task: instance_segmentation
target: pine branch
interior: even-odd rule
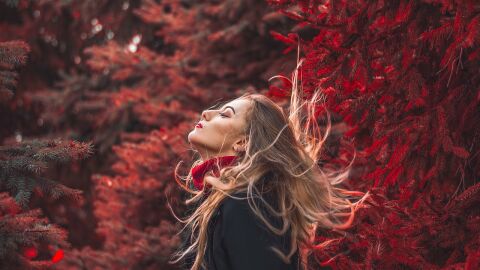
[[[47,218],[40,217],[43,212],[39,209],[35,209],[23,212],[13,199],[7,193],[0,193],[0,270],[25,269],[44,269],[52,266],[52,260],[35,260],[34,256],[29,253],[25,253],[25,249],[27,248],[43,255],[52,256],[48,252],[40,249],[47,246],[59,246],[63,248],[69,248],[70,244],[66,241],[67,235],[65,230],[55,225],[49,224]]]
[[[18,73],[12,70],[19,66],[25,64],[27,58],[27,54],[30,50],[28,44],[22,41],[8,41],[6,42],[0,42],[0,101],[5,101],[10,99],[13,95],[12,91],[15,87],[17,83]]]
[[[54,199],[64,196],[71,197],[77,201],[81,201],[81,191],[68,188],[63,185],[44,178],[39,175],[47,169],[49,163],[64,163],[89,157],[93,152],[91,143],[84,143],[72,141],[63,141],[58,139],[41,141],[41,140],[34,139],[30,141],[24,141],[15,145],[0,146],[0,184],[5,186],[15,197],[15,200],[25,209],[32,194],[33,190],[39,190],[41,194],[47,194]]]
[[[468,208],[474,205],[477,205],[480,200],[480,183],[476,183],[478,184],[471,186],[468,188],[462,193],[456,197],[450,203],[447,207],[450,211],[455,212],[462,212],[466,210]]]

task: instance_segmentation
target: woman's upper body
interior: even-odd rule
[[[207,270],[240,270],[244,269],[255,270],[273,269],[280,270],[299,270],[299,256],[298,249],[292,258],[290,264],[284,263],[281,259],[270,247],[275,246],[287,254],[290,249],[290,229],[283,235],[277,235],[270,231],[266,226],[254,213],[245,198],[240,200],[227,197],[216,211],[216,216],[212,221],[211,232],[209,235],[210,248],[207,248],[206,261],[208,266]],[[269,220],[275,227],[280,228],[282,224],[280,219],[269,216]],[[244,198],[245,194],[239,193],[240,197]]]
[[[284,235],[278,235],[269,230],[263,222],[258,218],[250,207],[246,197],[246,193],[241,192],[232,194],[243,199],[237,199],[226,197],[213,214],[208,227],[208,239],[206,251],[204,258],[206,267],[205,270],[276,270],[301,270],[300,263],[300,258],[298,249],[291,258],[291,264],[286,264],[282,260],[270,247],[275,246],[287,255],[290,248],[290,228]],[[282,228],[282,223],[281,219],[268,214],[260,201],[256,200],[262,212],[272,225],[278,228]],[[190,258],[186,260],[185,269],[190,269],[194,253]]]

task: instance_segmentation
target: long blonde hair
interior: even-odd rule
[[[350,191],[336,186],[347,178],[353,161],[343,171],[328,171],[318,166],[320,152],[331,128],[330,116],[327,111],[328,124],[323,137],[315,118],[318,105],[322,98],[321,91],[315,92],[311,98],[305,100],[297,86],[298,70],[302,62],[297,60],[297,67],[292,75],[292,87],[288,117],[280,106],[264,95],[253,93],[246,93],[239,97],[250,100],[252,105],[247,113],[247,125],[244,132],[248,139],[245,152],[238,154],[238,164],[221,169],[219,180],[210,182],[212,189],[208,196],[203,192],[189,188],[192,178],[190,173],[184,179],[178,175],[179,162],[175,169],[175,179],[182,188],[193,195],[186,203],[201,202],[192,214],[185,220],[176,218],[185,225],[182,231],[189,226],[191,233],[192,244],[184,250],[177,251],[169,263],[177,263],[189,253],[196,251],[194,262],[191,270],[198,270],[203,265],[207,242],[207,226],[215,210],[227,196],[234,198],[230,193],[246,191],[249,204],[254,212],[273,233],[282,235],[291,227],[290,253],[285,254],[275,247],[271,247],[282,260],[288,263],[298,248],[305,268],[307,257],[313,250],[322,248],[329,244],[331,240],[315,244],[315,233],[318,227],[343,231],[351,226],[357,209],[363,205],[363,201],[369,196],[369,192]],[[259,197],[269,211],[274,215],[282,218],[284,227],[279,229],[269,224],[252,197]],[[275,195],[275,202],[279,209],[275,209],[259,195],[256,185],[268,172],[268,177],[264,181],[270,192]],[[197,160],[193,163],[192,168],[203,161]],[[359,198],[355,203],[350,202],[355,197]]]

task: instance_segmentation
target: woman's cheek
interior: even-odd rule
[[[220,133],[220,134],[230,136],[232,133],[233,135],[236,128],[234,124],[230,123],[226,123],[222,125],[220,129],[219,127]]]

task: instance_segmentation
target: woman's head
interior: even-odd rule
[[[194,128],[188,135],[188,140],[194,149],[199,152],[203,160],[207,160],[214,157],[229,155],[235,155],[239,152],[244,151],[247,140],[247,125],[250,120],[250,112],[252,105],[251,100],[240,97],[224,104],[220,104],[206,110],[201,113],[201,119]]]
[[[278,154],[285,151],[298,148],[291,126],[289,126],[289,120],[286,116],[282,108],[266,96],[259,94],[247,93],[239,97],[228,102],[219,104],[202,112],[201,119],[192,131],[188,135],[188,140],[194,149],[199,153],[203,160],[219,156],[231,155],[244,156],[250,156],[262,149],[264,153],[258,157],[265,162],[274,162],[278,161]],[[271,148],[267,148],[273,141],[277,141]]]

